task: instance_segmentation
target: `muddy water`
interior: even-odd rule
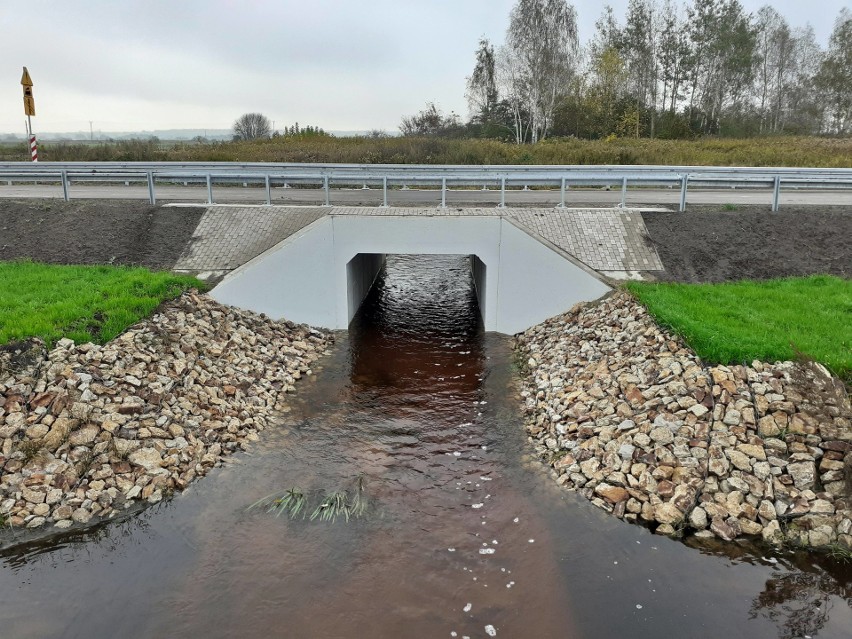
[[[536,462],[527,458],[508,338],[481,332],[466,262],[458,257],[391,257],[386,272],[347,335],[343,334],[316,379],[303,383],[287,414],[255,446],[172,500],[125,521],[5,552],[0,569],[0,637],[487,637],[490,630],[500,637],[850,637],[852,576],[846,567],[797,555],[770,556],[745,546],[694,549],[616,520],[556,486]],[[310,497],[309,513],[325,492],[352,488],[360,476],[369,502],[363,518],[330,522],[280,518],[246,508],[264,495],[298,486]]]

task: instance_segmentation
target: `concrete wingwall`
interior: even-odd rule
[[[514,334],[568,309],[577,302],[596,299],[610,289],[594,271],[546,245],[499,216],[377,216],[333,215],[318,220],[229,274],[210,294],[218,301],[297,322],[337,329],[346,328],[372,285],[388,254],[454,254],[471,256],[471,267],[486,330]]]

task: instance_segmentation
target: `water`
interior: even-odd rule
[[[621,522],[556,486],[536,461],[528,458],[508,337],[482,333],[465,259],[436,256],[390,258],[386,273],[347,336],[343,333],[315,379],[302,383],[288,413],[251,448],[168,502],[121,522],[5,552],[0,570],[0,637],[486,637],[492,627],[499,637],[801,637],[848,637],[852,626],[852,575],[847,567],[801,555],[764,556],[759,549],[729,544],[695,549]],[[370,505],[362,518],[329,522],[281,518],[245,509],[262,496],[298,485],[316,505],[322,491],[350,489],[361,476]]]

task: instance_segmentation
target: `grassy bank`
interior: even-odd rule
[[[46,142],[40,145],[40,159],[51,161],[227,161],[428,164],[482,165],[487,164],[579,164],[773,166],[852,167],[852,139],[790,136],[741,139],[708,138],[696,140],[627,139],[603,140],[553,139],[531,145],[520,145],[485,139],[450,139],[419,137],[400,137],[388,138],[296,136],[246,142],[194,143],[167,144],[137,140],[98,144],[81,144]],[[0,160],[27,160],[28,156],[24,144],[0,146]]]
[[[73,266],[51,265],[28,262],[0,262],[0,344],[32,337],[40,337],[50,344],[65,336],[79,342],[93,341],[102,344],[122,332],[131,325],[150,314],[161,302],[176,297],[189,288],[200,287],[201,283],[195,278],[137,268],[102,266]]]
[[[758,282],[748,281],[718,284],[630,283],[626,286],[649,310],[660,323],[672,329],[686,340],[699,356],[709,362],[727,364],[750,362],[755,359],[770,361],[795,359],[799,352],[822,363],[847,382],[852,379],[852,281],[830,276],[814,276],[807,278],[792,278]]]

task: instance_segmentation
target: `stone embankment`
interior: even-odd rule
[[[705,366],[683,342],[657,325],[642,306],[628,293],[619,292],[597,303],[581,305],[519,335],[517,345],[529,367],[524,392],[528,431],[538,452],[551,464],[561,485],[578,491],[594,504],[627,521],[648,525],[663,535],[691,534],[731,540],[740,536],[760,536],[768,542],[823,547],[837,544],[852,550],[852,411],[844,386],[818,364],[785,362],[772,364],[753,362],[751,366]]]
[[[136,502],[156,502],[208,472],[230,453],[257,439],[275,408],[279,394],[294,390],[295,381],[311,372],[311,364],[326,350],[330,337],[312,329],[219,305],[207,296],[191,292],[161,307],[158,312],[103,346],[60,340],[48,354],[38,341],[2,347],[0,361],[0,517],[6,524],[31,528],[66,528],[98,518],[112,517]]]

